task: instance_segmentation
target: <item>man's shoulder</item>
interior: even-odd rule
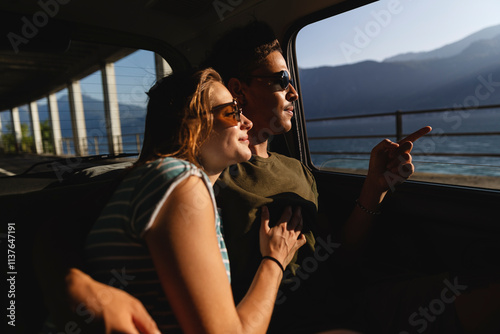
[[[304,165],[301,161],[295,158],[291,157],[281,154],[273,152],[270,152],[270,158],[274,159],[274,164],[279,166],[278,168],[281,170],[292,170],[296,172],[308,174],[306,175],[313,175],[310,173],[310,169]]]
[[[279,153],[273,152],[269,152],[270,158],[273,158],[279,161],[289,164],[291,164],[299,166],[304,166],[302,163],[302,162],[295,158],[284,155]]]
[[[244,171],[240,174],[251,174],[260,175],[261,173],[272,175],[276,178],[296,177],[298,175],[303,175],[308,178],[312,178],[312,175],[309,169],[300,161],[298,159],[274,152],[268,152],[270,157],[265,158],[254,156],[249,161],[239,164],[239,166],[234,168],[239,171]]]
[[[309,179],[313,178],[308,168],[297,159],[273,152],[269,152],[269,157],[265,158],[257,156],[253,156],[250,160],[233,165],[227,168],[221,175],[221,179],[227,182],[267,182],[271,176],[274,179],[279,179],[286,178],[287,180],[291,177],[295,178],[300,175],[304,175]]]
[[[268,152],[268,157],[266,158],[254,155],[252,157],[250,160],[240,163],[237,165],[252,166],[256,166],[260,167],[268,165],[272,165],[281,164],[285,167],[305,167],[298,159],[274,152]]]

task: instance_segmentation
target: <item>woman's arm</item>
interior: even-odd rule
[[[254,280],[245,298],[235,308],[229,281],[226,275],[216,236],[213,205],[208,190],[200,178],[190,177],[175,189],[164,204],[150,229],[144,234],[165,292],[184,333],[265,333],[268,326],[277,292],[282,276],[282,272],[279,266],[271,260],[262,261]],[[269,229],[269,220],[264,217],[260,235],[266,239],[260,244],[264,255],[273,256],[285,266],[290,260],[290,254],[306,242],[303,236],[298,240],[300,233],[300,214],[292,216],[290,208],[282,218],[282,224],[273,229]]]

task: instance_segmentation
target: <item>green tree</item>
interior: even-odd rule
[[[34,151],[34,141],[32,136],[31,135],[30,130],[28,124],[22,122],[21,127],[21,135],[22,133],[21,142],[21,151],[24,152],[29,153],[33,153]]]
[[[3,149],[5,153],[15,153],[16,149],[15,150],[16,144],[15,135],[13,131],[12,130],[12,125],[8,123],[5,127],[8,132],[9,133],[3,133],[2,135]]]
[[[34,141],[29,128],[28,124],[22,123],[21,126],[21,136],[20,151],[30,153],[34,152]],[[16,153],[16,138],[11,123],[6,126],[8,133],[2,134],[2,140],[4,148],[4,153]]]
[[[46,153],[55,153],[55,151],[53,143],[53,135],[52,128],[50,124],[49,120],[45,120],[40,124],[41,128],[41,132],[42,140],[44,151]]]

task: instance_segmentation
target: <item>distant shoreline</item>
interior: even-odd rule
[[[419,172],[415,172],[409,179],[413,181],[421,181],[442,184],[475,187],[489,189],[500,190],[500,177],[492,176],[468,175],[446,174],[433,173]],[[347,173],[361,175],[366,175],[367,171],[363,169],[330,168],[324,168],[326,170],[343,173]]]

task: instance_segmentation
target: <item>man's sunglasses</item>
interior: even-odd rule
[[[268,86],[269,86],[275,91],[288,89],[290,84],[294,85],[293,84],[292,80],[290,78],[288,71],[284,70],[272,75],[250,75],[246,76],[247,78],[268,79],[267,82]]]
[[[214,107],[211,111],[217,119],[230,126],[234,126],[238,124],[241,120],[241,116],[242,110],[238,103],[236,99],[233,99],[233,101],[219,105]],[[227,108],[231,106],[231,109]]]

